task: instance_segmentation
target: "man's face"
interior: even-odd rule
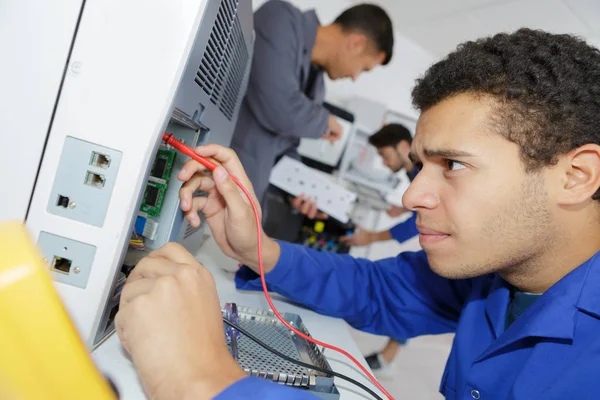
[[[430,265],[436,273],[449,278],[467,278],[500,271],[510,271],[511,267],[534,258],[550,246],[557,232],[552,217],[544,170],[538,173],[526,173],[520,158],[518,146],[491,130],[489,120],[491,113],[491,100],[462,94],[446,100],[424,112],[419,119],[411,151],[417,166],[421,169],[404,196],[403,204],[416,212],[420,243],[427,254]]]
[[[377,148],[378,153],[382,159],[385,166],[392,170],[394,173],[399,171],[404,168],[406,163],[401,154],[395,147],[391,146],[384,146],[386,147]]]
[[[384,52],[378,52],[373,49],[374,45],[370,44],[369,40],[363,35],[353,33],[345,36],[343,40],[338,47],[336,54],[332,55],[330,63],[326,66],[326,71],[330,79],[334,80],[348,78],[356,80],[361,73],[370,71],[381,64],[385,58]]]

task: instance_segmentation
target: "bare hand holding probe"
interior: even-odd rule
[[[229,175],[232,180],[242,191],[248,199],[253,210],[257,229],[257,246],[259,270],[264,294],[269,305],[274,314],[279,320],[285,326],[297,335],[310,342],[338,352],[344,355],[357,365],[362,371],[388,399],[394,400],[392,396],[387,392],[371,373],[354,357],[346,351],[308,336],[292,326],[283,318],[275,307],[269,295],[265,278],[262,255],[262,241],[261,222],[260,215],[251,195],[245,187],[234,177]],[[196,154],[194,150],[177,139],[172,134],[164,133],[162,139],[167,144],[187,155],[201,164],[211,171],[218,167],[217,165],[204,157]]]

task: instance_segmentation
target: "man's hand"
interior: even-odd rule
[[[201,223],[197,212],[203,212],[214,237],[221,250],[227,255],[255,269],[258,265],[257,248],[257,229],[255,217],[250,202],[229,176],[230,174],[238,179],[251,195],[259,213],[261,212],[259,203],[255,195],[251,184],[236,154],[230,149],[217,145],[209,145],[196,148],[196,153],[205,157],[209,157],[220,166],[215,169],[212,174],[205,171],[205,167],[194,160],[187,161],[177,178],[185,182],[180,190],[181,207],[190,223],[196,227]],[[274,267],[279,257],[279,247],[277,243],[266,236],[259,226],[263,242],[263,259],[266,273]],[[191,196],[197,189],[208,193],[207,197],[195,197]]]
[[[336,141],[341,139],[343,131],[343,127],[338,121],[336,117],[330,114],[328,122],[328,129],[321,138],[328,140],[332,143]]]
[[[146,392],[151,399],[166,400],[208,398],[214,396],[245,375],[230,355],[226,343],[219,301],[212,275],[180,245],[169,243],[140,261],[127,279],[121,295],[119,311],[115,320],[117,333],[125,348],[131,355]]]
[[[409,211],[409,210],[403,207],[393,206],[385,212],[391,217],[397,217],[404,213]]]
[[[378,232],[367,231],[361,229],[356,231],[353,235],[350,235],[341,237],[339,238],[349,246],[363,246],[368,245],[372,243],[380,241],[384,241],[392,239],[392,236],[390,230]]]
[[[364,246],[368,245],[372,243],[376,240],[375,236],[375,232],[368,231],[364,230],[357,230],[354,234],[340,237],[340,240],[349,246]]]
[[[305,198],[303,194],[294,198],[290,196],[288,199],[292,207],[296,209],[302,214],[306,216],[311,219],[323,220],[328,218],[328,214],[318,211],[316,203],[309,198]]]

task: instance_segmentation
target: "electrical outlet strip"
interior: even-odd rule
[[[284,156],[276,165],[273,169],[270,176],[270,183],[287,192],[295,196],[302,194],[316,202],[318,209],[324,212],[343,223],[347,223],[356,199],[356,194],[350,191],[343,186],[334,182],[326,176],[320,171],[311,168],[292,158]]]

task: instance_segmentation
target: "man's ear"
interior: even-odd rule
[[[411,145],[406,140],[402,140],[396,144],[396,151],[400,154],[406,155],[408,157],[409,152],[410,154],[410,149]]]
[[[353,32],[348,32],[347,35],[347,42],[350,48],[353,53],[359,54],[365,51],[367,47],[368,43],[367,38],[364,34]]]
[[[570,205],[581,204],[591,199],[600,187],[600,146],[593,144],[587,144],[569,152],[564,157],[563,161],[559,164],[563,166],[561,173],[562,175],[561,179],[563,183],[561,190],[560,203],[564,205]]]

